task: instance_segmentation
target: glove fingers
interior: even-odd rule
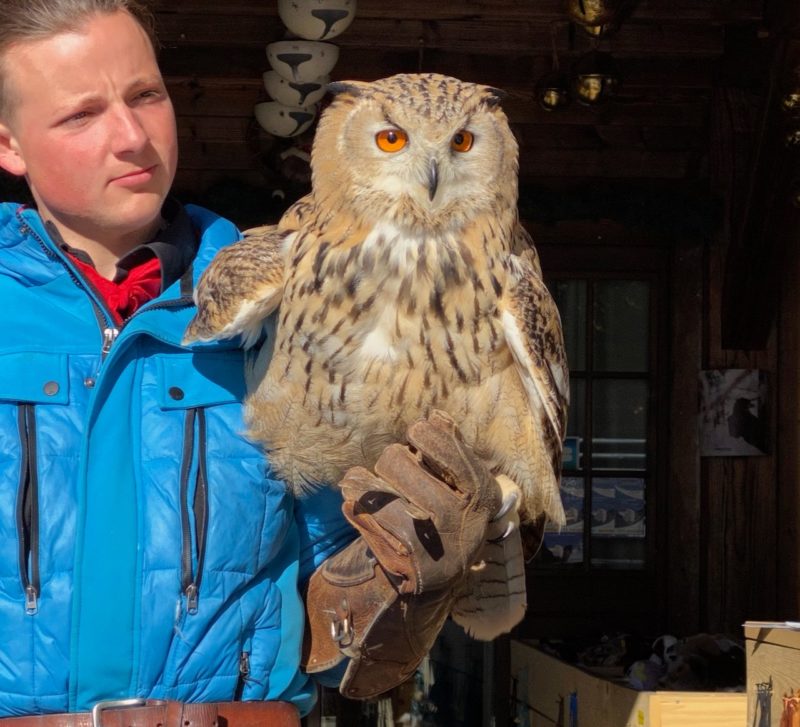
[[[436,517],[442,512],[442,506],[463,507],[462,494],[440,478],[428,471],[422,464],[420,456],[413,453],[406,447],[392,445],[382,453],[375,465],[375,471],[380,478],[387,482],[391,491],[401,494],[409,503],[409,513],[416,518]]]
[[[406,539],[397,536],[386,528],[382,524],[369,514],[358,512],[358,504],[351,501],[345,501],[342,507],[345,516],[361,534],[379,562],[386,571],[402,579],[402,583],[397,585],[402,592],[412,592],[417,588],[418,576],[411,558],[411,552]]]
[[[450,427],[447,419],[440,413],[440,417],[416,421],[409,428],[407,433],[409,441],[421,454],[425,464],[436,475],[451,487],[464,495],[471,495],[490,478],[488,472],[467,449],[455,429]]]
[[[400,494],[390,483],[381,479],[364,467],[353,467],[348,470],[340,482],[340,489],[345,500],[355,500],[361,497],[364,493],[375,492],[383,492],[399,496]]]
[[[375,468],[380,477],[362,467],[356,467],[349,469],[340,483],[341,490],[344,500],[356,503],[355,514],[374,514],[399,499],[403,501],[403,509],[411,517],[417,519],[428,519],[431,515],[431,506],[437,506],[440,501],[439,497],[429,500],[422,497],[422,503],[418,504],[416,496],[418,487],[423,487],[423,492],[432,487],[443,487],[441,483],[420,467],[418,458],[409,451],[407,447],[397,444],[391,446],[384,452]],[[413,502],[409,497],[407,486],[411,486],[415,497]],[[416,484],[411,484],[412,475]]]

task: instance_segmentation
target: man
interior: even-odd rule
[[[217,250],[240,237],[234,226],[204,209],[182,206],[168,196],[178,160],[174,112],[156,62],[149,13],[135,0],[5,0],[0,21],[0,168],[26,179],[36,207],[0,204],[0,633],[0,717],[62,713],[53,718],[61,726],[94,723],[140,725],[215,724],[221,717],[231,726],[292,724],[312,706],[316,687],[298,663],[306,618],[299,592],[314,569],[305,661],[314,672],[349,664],[345,679],[353,694],[377,693],[408,675],[446,617],[452,588],[485,536],[489,478],[441,419],[425,424],[417,444],[424,453],[428,436],[447,444],[433,471],[466,472],[467,492],[450,510],[460,519],[464,501],[477,503],[478,523],[463,540],[462,565],[436,581],[432,593],[399,594],[404,566],[419,571],[419,583],[432,583],[416,559],[412,507],[367,513],[366,541],[342,517],[339,494],[328,488],[298,503],[271,474],[263,453],[241,433],[245,360],[235,341],[181,347],[181,336],[193,314],[192,287]],[[385,670],[367,670],[373,628],[387,624],[395,639],[402,639]],[[374,488],[391,490],[394,502],[414,501],[414,488],[444,486],[421,467],[390,486],[376,478]],[[388,576],[368,547],[388,528],[404,543]],[[375,583],[369,607],[363,605],[365,584]],[[427,637],[408,646],[407,632]]]

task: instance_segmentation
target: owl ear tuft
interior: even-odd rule
[[[506,91],[490,86],[485,86],[485,103],[491,108],[498,106],[508,95]]]
[[[333,96],[336,96],[344,94],[358,97],[362,95],[363,91],[363,84],[358,82],[348,81],[335,81],[337,82],[332,82],[327,85],[327,92]]]

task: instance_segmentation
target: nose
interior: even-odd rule
[[[110,132],[112,136],[112,148],[116,154],[122,154],[139,151],[148,143],[148,135],[135,110],[126,105],[121,105],[113,111],[113,123]]]

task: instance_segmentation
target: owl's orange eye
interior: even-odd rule
[[[406,133],[399,129],[386,129],[377,133],[375,138],[378,148],[385,152],[392,153],[402,150],[406,145],[408,141],[408,137]]]
[[[474,135],[470,132],[466,130],[461,130],[454,135],[451,141],[451,148],[455,151],[463,153],[469,151],[472,147],[474,140]]]

